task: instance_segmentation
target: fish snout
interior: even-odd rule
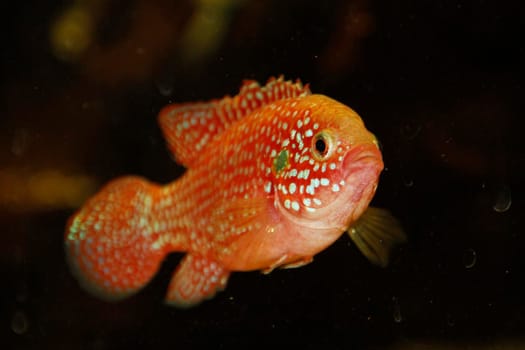
[[[345,169],[346,174],[344,175],[348,176],[357,171],[365,171],[368,173],[374,173],[378,175],[382,171],[384,166],[381,153],[377,142],[372,142],[355,146],[347,154],[343,162],[343,169]]]

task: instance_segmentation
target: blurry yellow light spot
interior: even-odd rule
[[[190,18],[184,34],[182,38],[183,54],[183,58],[187,61],[198,61],[205,58],[217,50],[221,44],[226,34],[230,24],[232,11],[243,3],[243,0],[200,0],[196,2],[196,9]]]
[[[66,175],[57,170],[51,169],[38,170],[30,172],[26,170],[11,168],[0,170],[0,208],[6,208],[13,211],[29,211],[52,210],[68,208],[78,208],[88,197],[94,193],[97,187],[97,182],[91,177],[84,175]]]
[[[91,43],[93,30],[93,20],[91,15],[86,8],[79,6],[75,6],[66,10],[52,23],[50,31],[50,40],[53,53],[57,58],[68,61],[77,59],[88,48]]]

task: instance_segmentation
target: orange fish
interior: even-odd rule
[[[204,103],[172,104],[163,109],[159,116],[160,125],[176,160],[188,168],[181,178],[164,186],[152,183],[140,177],[128,176],[111,181],[69,219],[65,236],[65,245],[69,264],[80,284],[92,293],[106,300],[117,300],[137,292],[152,279],[166,255],[172,252],[187,252],[171,279],[166,298],[168,304],[183,307],[193,306],[223,290],[232,271],[262,270],[267,273],[276,268],[299,267],[312,261],[313,256],[328,247],[347,230],[359,249],[374,263],[385,266],[392,245],[404,240],[404,235],[397,222],[387,211],[368,207],[375,192],[383,163],[377,140],[365,127],[360,117],[350,108],[328,97],[311,93],[307,85],[285,81],[281,78],[269,80],[266,86],[260,87],[255,81],[245,81],[238,95]]]

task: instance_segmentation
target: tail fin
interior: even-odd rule
[[[161,233],[155,232],[156,226],[152,219],[159,187],[139,177],[123,177],[111,182],[85,204],[68,222],[65,237],[65,246],[68,262],[75,276],[83,287],[94,295],[106,300],[117,300],[133,294],[145,286],[158,270],[160,264],[167,253],[167,248],[161,243],[163,239]]]

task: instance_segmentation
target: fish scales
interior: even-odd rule
[[[281,78],[269,80],[263,87],[252,81],[245,81],[238,95],[208,102],[169,105],[159,113],[159,122],[174,158],[188,168],[182,177],[164,186],[150,182],[141,177],[129,176],[111,181],[70,218],[66,231],[65,245],[69,263],[80,284],[95,295],[107,300],[118,300],[136,292],[145,286],[155,274],[166,255],[175,251],[187,253],[175,271],[166,295],[166,303],[180,307],[190,307],[212,297],[225,287],[231,272],[257,270],[269,272],[278,267],[297,267],[310,262],[313,256],[331,244],[347,229],[360,250],[374,262],[384,266],[390,247],[405,238],[401,230],[391,233],[396,222],[386,213],[366,209],[375,192],[383,163],[375,136],[366,130],[360,117],[350,108],[323,95],[312,95],[307,85],[285,81]],[[366,216],[379,217],[390,226],[390,245],[381,246],[385,236],[380,225],[358,225]]]

